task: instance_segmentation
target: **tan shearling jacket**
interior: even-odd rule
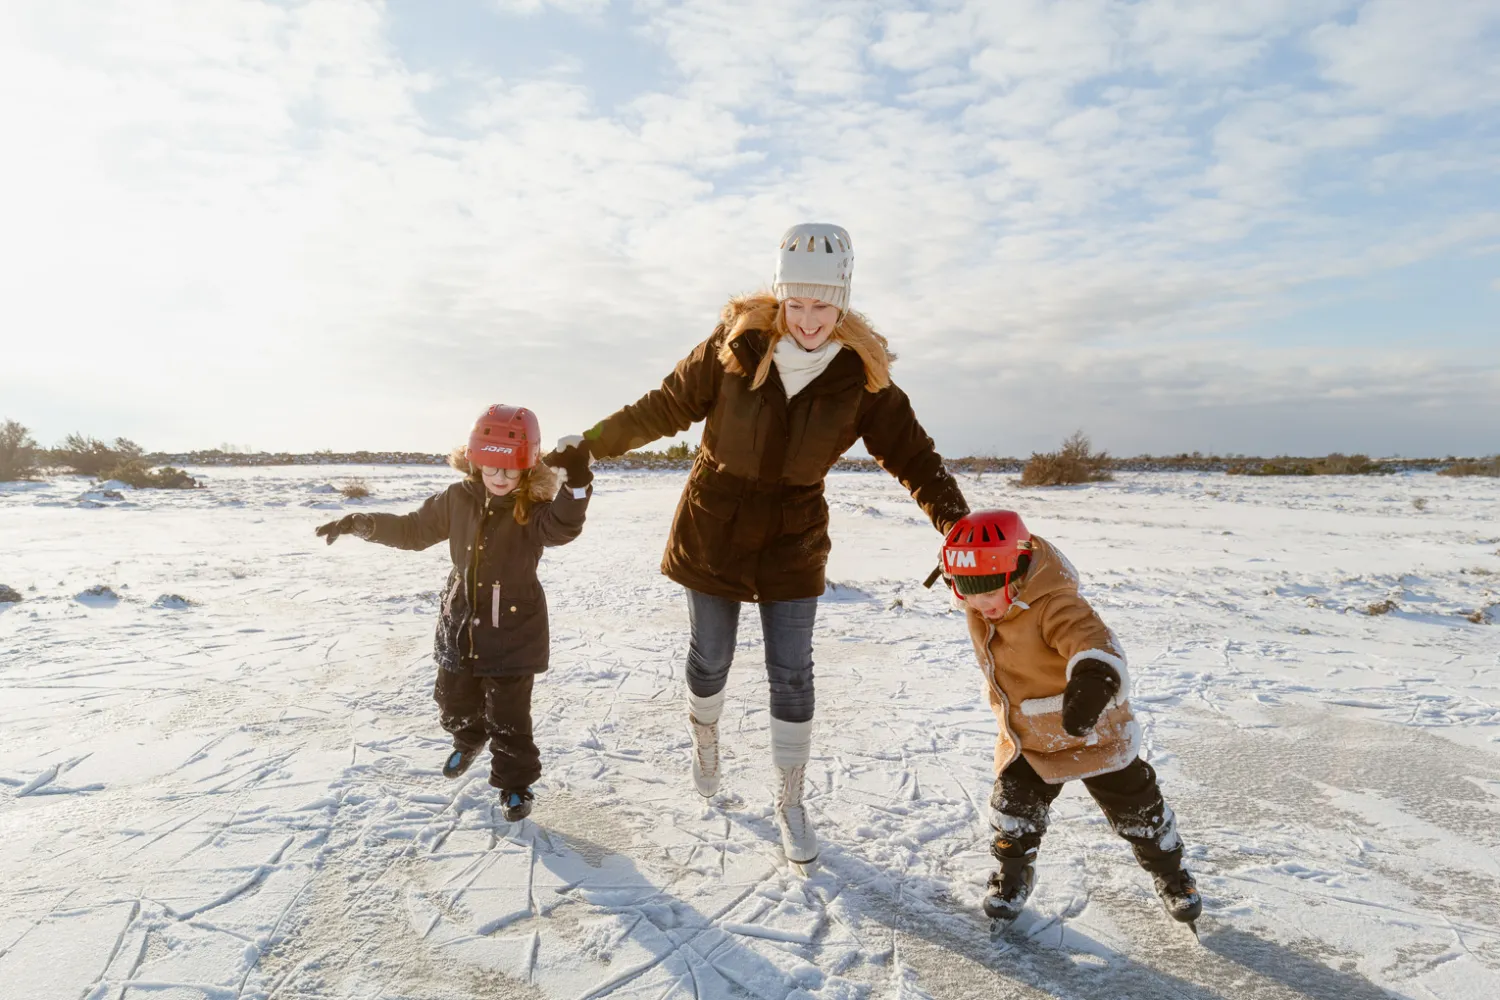
[[[970,607],[967,612],[969,631],[986,683],[989,702],[1000,723],[994,761],[997,776],[1021,753],[1044,780],[1054,784],[1108,773],[1123,768],[1139,755],[1141,732],[1128,703],[1129,676],[1124,654],[1117,638],[1078,592],[1079,576],[1064,555],[1044,539],[1034,536],[1032,561],[1025,578],[1011,584],[1013,602],[1000,622],[990,622]],[[1121,681],[1119,693],[1107,706],[1093,730],[1080,737],[1070,736],[1062,727],[1062,696],[1076,664],[1091,657],[1116,669]]]

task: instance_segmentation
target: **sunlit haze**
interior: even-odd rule
[[[781,231],[804,219],[845,225],[857,247],[852,299],[900,355],[893,372],[945,454],[1024,454],[1081,427],[1114,453],[1204,451],[1406,454],[1492,453],[1500,444],[1500,1],[1265,0],[1261,2],[972,0],[932,3],[541,0],[263,2],[259,0],[19,0],[0,7],[0,410],[49,445],[71,431],[133,438],[149,448],[448,449],[490,401],[534,407],[548,436],[577,432],[654,386],[711,328],[727,296],[767,286]]]

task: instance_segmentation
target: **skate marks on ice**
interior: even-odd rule
[[[959,621],[907,578],[932,558],[933,536],[895,484],[880,476],[845,476],[830,489],[860,510],[835,510],[835,592],[819,611],[819,735],[808,797],[825,844],[821,871],[806,881],[785,870],[769,814],[764,675],[754,614],[746,614],[725,719],[725,794],[707,806],[692,793],[679,695],[685,609],[655,566],[681,477],[603,477],[591,533],[544,564],[554,615],[554,669],[536,688],[545,775],[533,823],[498,823],[481,768],[451,784],[436,774],[446,748],[430,712],[432,590],[442,555],[307,545],[308,509],[281,508],[287,489],[246,476],[246,506],[200,518],[191,509],[57,510],[15,524],[19,564],[40,595],[0,618],[0,743],[0,981],[28,998],[639,997],[834,998],[1040,996],[1329,998],[1398,995],[1459,1000],[1498,995],[1495,917],[1494,767],[1494,630],[1448,615],[1342,613],[1334,608],[1450,549],[1457,560],[1404,585],[1407,605],[1426,587],[1454,610],[1478,603],[1484,578],[1455,569],[1495,563],[1463,524],[1422,515],[1430,530],[1407,553],[1346,533],[1338,571],[1322,538],[1301,538],[1302,566],[1259,568],[1252,518],[1288,521],[1280,501],[1185,499],[1176,479],[1141,477],[1096,490],[1025,495],[1039,527],[1065,541],[1139,664],[1140,715],[1208,900],[1201,946],[1163,914],[1145,878],[1078,788],[1058,799],[1029,912],[996,940],[976,908],[987,870],[985,803],[993,731]],[[72,595],[103,580],[123,596],[112,608],[84,608]],[[1383,525],[1371,516],[1328,512],[1328,532]],[[200,603],[176,612],[146,607],[152,595],[181,591]],[[429,490],[416,482],[384,503],[395,509]],[[1152,522],[1140,541],[1120,540],[1120,523]],[[62,544],[81,522],[97,525],[85,546]],[[1313,606],[1297,588],[1315,585],[1338,597]],[[1019,504],[985,486],[971,500]]]

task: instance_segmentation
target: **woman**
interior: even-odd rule
[[[804,866],[817,858],[818,842],[802,803],[804,770],[809,758],[814,707],[812,631],[830,546],[824,479],[831,466],[857,441],[908,489],[941,533],[969,511],[963,496],[913,412],[907,397],[890,379],[891,356],[885,339],[849,308],[853,253],[846,230],[826,224],[802,224],[789,229],[780,245],[772,293],[731,299],[712,335],[682,360],[657,389],[602,421],[581,437],[564,438],[548,461],[559,465],[575,460],[571,449],[584,449],[597,458],[615,457],[706,420],[701,445],[676,514],[661,570],[686,588],[691,634],[686,673],[695,785],[703,796],[713,796],[719,783],[718,723],[742,602],[759,605],[770,687],[771,745],[777,780],[776,815],[788,861]]]

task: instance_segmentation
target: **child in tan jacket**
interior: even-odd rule
[[[999,726],[994,762],[997,776],[991,799],[992,851],[1001,868],[991,875],[983,909],[992,918],[1009,922],[1020,914],[1035,882],[1035,856],[1048,824],[1049,807],[1067,780],[1081,780],[1117,833],[1129,842],[1140,865],[1153,876],[1156,890],[1171,917],[1191,925],[1201,913],[1202,902],[1191,874],[1182,865],[1183,848],[1172,811],[1162,798],[1153,767],[1139,756],[1141,733],[1127,700],[1129,677],[1123,650],[1112,632],[1078,592],[1079,577],[1064,555],[1046,541],[1031,535],[1015,512],[990,509],[965,516],[947,535],[942,552],[942,570],[966,609],[970,634]]]

